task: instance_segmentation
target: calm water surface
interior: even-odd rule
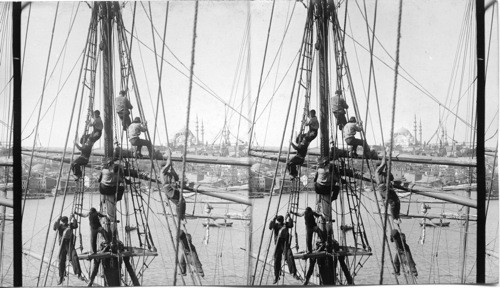
[[[206,229],[202,224],[207,219],[188,219],[187,228],[191,235],[204,269],[205,277],[200,281],[204,285],[241,285],[246,283],[245,242],[246,242],[245,229],[248,221],[230,220],[234,226],[227,228],[210,228],[208,245],[203,244],[203,240],[207,233]],[[158,256],[146,261],[149,268],[145,270],[142,285],[146,286],[165,285],[173,285],[175,263],[174,250],[163,211],[159,201],[158,193],[154,193],[150,203],[149,222],[154,243],[158,250]],[[41,200],[29,200],[26,205],[23,229],[23,246],[25,250],[29,250],[41,256],[44,247],[48,224],[52,225],[53,221],[49,220],[50,213],[54,197]],[[39,271],[40,261],[30,256],[24,256],[23,261],[23,284],[29,286],[36,286],[36,281]],[[238,204],[213,204],[212,214],[219,215],[227,213],[243,213],[245,206]],[[83,218],[81,228],[83,248],[84,252],[89,250],[89,230],[87,218]],[[99,199],[98,194],[89,194],[84,201],[85,210],[92,206],[98,207]],[[196,214],[204,214],[203,210],[204,204],[200,203],[196,205],[187,203],[187,213],[192,213],[194,208]],[[46,285],[55,286],[57,281],[57,269],[51,267]],[[47,260],[51,253],[55,232],[50,229],[45,256]],[[73,195],[69,195],[64,205],[63,215],[68,215],[70,212]],[[75,276],[71,275],[69,285],[83,286],[87,284],[78,280]],[[90,268],[89,261],[84,260],[80,261],[85,274]],[[62,203],[62,197],[57,197],[54,211],[60,211]],[[184,277],[186,285],[194,285],[190,276]],[[202,201],[209,198],[200,195],[197,200]],[[177,281],[178,285],[183,283],[178,273]],[[173,223],[169,216],[170,229],[174,229]],[[132,232],[132,239],[137,239],[137,234]],[[245,192],[231,192],[232,194],[245,193]],[[219,201],[212,197],[209,201]],[[56,219],[58,215],[54,214],[52,219]],[[123,220],[124,214],[118,214]],[[124,239],[123,230],[120,239]],[[140,267],[142,263],[134,262]],[[44,265],[43,270],[45,274],[46,265]],[[192,201],[195,197],[186,199]],[[133,240],[135,244],[138,240]]]
[[[417,266],[419,275],[416,280],[417,284],[446,283],[460,283],[462,238],[464,227],[460,220],[445,220],[451,222],[449,227],[437,228],[427,227],[424,245],[417,243],[423,229],[419,224],[422,219],[404,219],[401,228],[405,234]],[[246,221],[230,220],[234,223],[232,228],[210,228],[209,233],[209,244],[202,244],[207,230],[202,226],[203,219],[188,219],[187,229],[192,236],[206,275],[202,280],[202,285],[245,285],[247,280],[246,245]],[[145,271],[142,284],[149,286],[173,284],[175,261],[173,249],[162,208],[158,200],[158,196],[155,192],[150,204],[150,223],[154,241],[159,254],[150,264],[147,260],[149,268]],[[360,210],[373,256],[357,258],[356,263],[360,262],[363,266],[358,272],[355,278],[355,284],[378,284],[381,267],[382,230],[375,203],[367,193]],[[42,200],[28,200],[26,208],[23,229],[23,245],[25,250],[30,250],[39,255],[43,252],[48,223],[52,226],[53,221],[48,220],[54,197]],[[268,262],[272,257],[274,244],[268,245],[270,233],[264,220],[269,197],[253,199],[252,254],[256,255],[259,247],[262,227],[266,225],[261,255],[269,251]],[[490,204],[488,216],[486,241],[488,250],[494,251],[498,256],[498,200],[493,200]],[[476,222],[470,222],[468,238],[465,271],[467,283],[475,283],[475,264]],[[29,255],[23,258],[23,283],[28,286],[36,285],[40,262]],[[486,279],[488,283],[498,283],[498,259],[493,256],[486,256]],[[213,214],[244,213],[244,205],[230,205],[214,204]],[[433,203],[429,211],[430,215],[443,212],[456,213],[461,209],[460,205]],[[401,213],[420,214],[420,205],[413,202],[425,199],[419,196],[412,196],[411,205],[402,203]],[[386,251],[384,270],[384,283],[391,284],[397,283]],[[299,218],[296,226],[300,251],[305,249],[305,232],[303,219]],[[308,206],[315,207],[315,193],[302,193],[299,200],[302,209]],[[88,250],[88,222],[83,218],[82,227],[82,240],[84,251]],[[262,284],[271,284],[273,279],[272,267],[266,264]],[[99,203],[98,194],[90,194],[85,199],[84,207],[88,208],[93,203]],[[188,203],[187,212],[192,212],[194,207],[196,214],[202,214],[204,204],[198,203],[196,206]],[[55,233],[50,229],[46,258],[50,256]],[[47,285],[56,285],[56,269],[52,268],[49,273]],[[280,206],[279,214],[285,214],[289,196],[284,194]],[[294,285],[302,284],[287,274],[280,283]],[[69,214],[72,198],[70,194],[64,205],[64,215]],[[274,217],[278,197],[272,197],[270,217]],[[82,286],[87,284],[70,275],[70,285]],[[296,263],[299,271],[306,271],[306,262],[298,259]],[[61,210],[62,197],[56,197],[55,211]],[[84,271],[89,269],[89,261],[80,261]],[[191,277],[184,277],[187,285],[193,285]],[[400,284],[406,283],[402,275],[398,279]],[[335,224],[341,222],[339,214]],[[338,240],[339,230],[334,230]],[[198,202],[208,198],[199,197]],[[471,214],[475,214],[475,209],[471,209]],[[401,198],[403,202],[409,198]],[[354,263],[351,256],[350,264]],[[171,230],[173,225],[170,219]],[[178,284],[182,283],[179,277]],[[53,220],[57,217],[54,213]]]
[[[411,249],[419,274],[416,280],[417,284],[444,283],[460,283],[462,233],[464,227],[459,220],[445,220],[451,222],[449,227],[437,228],[427,227],[424,245],[418,243],[423,228],[419,225],[422,219],[402,219],[401,229],[406,235],[407,242]],[[356,263],[361,262],[363,266],[355,276],[355,284],[378,284],[381,270],[382,240],[382,227],[379,215],[374,213],[377,209],[374,200],[364,198],[361,213],[368,239],[373,255],[369,257],[357,258]],[[253,213],[254,217],[252,238],[253,244],[253,253],[257,253],[269,197],[254,200]],[[495,251],[498,256],[498,199],[490,202],[490,208],[488,213],[486,242],[488,250]],[[470,222],[467,244],[466,266],[465,267],[467,283],[475,283],[476,231],[476,222]],[[486,261],[486,283],[497,283],[499,276],[498,258],[487,256]],[[461,209],[459,205],[449,204],[430,204],[429,214],[438,214],[442,212],[456,213]],[[315,209],[316,196],[314,192],[300,194],[298,206],[302,209],[309,206]],[[396,282],[386,249],[386,255],[384,267],[384,284],[395,284]],[[303,218],[299,217],[297,223],[299,251],[305,250],[305,231]],[[401,213],[420,214],[420,204],[412,204],[402,203]],[[272,284],[273,277],[272,267],[268,266],[263,278],[262,284]],[[289,195],[284,194],[281,202],[278,214],[285,215],[289,199]],[[267,250],[270,233],[266,225],[261,256],[262,260]],[[278,197],[272,196],[270,218],[275,216]],[[279,283],[301,285],[288,274]],[[297,270],[306,271],[306,260],[296,260]],[[424,197],[413,195],[411,201],[422,201]],[[272,258],[274,244],[271,244],[268,259]],[[406,284],[404,277],[400,276],[398,280],[400,284]],[[338,239],[339,231],[334,229],[335,238]],[[338,214],[334,226],[341,221]],[[346,224],[350,223],[350,217],[346,217]],[[476,214],[476,210],[471,208],[471,214]],[[295,237],[292,241],[292,246],[295,246]],[[352,239],[352,232],[347,236]],[[394,246],[391,242],[391,249],[394,250]],[[409,198],[401,198],[402,202]],[[353,241],[347,242],[352,246]],[[429,202],[429,197],[424,200]],[[366,197],[372,197],[366,193]]]

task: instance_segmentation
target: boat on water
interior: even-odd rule
[[[231,227],[233,226],[233,222],[203,222],[203,226],[206,227],[208,226],[213,227]]]
[[[266,194],[262,192],[250,192],[249,194],[249,198],[251,199],[260,198],[264,198]]]
[[[422,222],[421,221],[420,226],[433,227],[449,227],[451,222],[447,221],[428,221],[430,222],[425,221],[427,222]]]

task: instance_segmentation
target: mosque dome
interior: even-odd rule
[[[394,143],[396,146],[407,147],[414,145],[415,141],[415,139],[412,133],[407,129],[403,127],[401,127],[394,132]],[[391,137],[387,138],[390,139],[390,138]]]
[[[399,128],[395,133],[395,135],[399,135],[412,136],[411,132],[405,128],[403,127]]]
[[[175,134],[174,139],[174,145],[176,146],[183,145],[185,140],[185,135],[186,129],[184,126],[184,128],[180,130]],[[196,144],[196,138],[194,134],[189,129],[188,134],[188,146]]]

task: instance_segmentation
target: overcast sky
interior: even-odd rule
[[[471,133],[467,126],[436,103],[442,103],[468,123],[472,123],[474,94],[474,49],[475,21],[470,10],[471,1],[435,1],[404,1],[401,28],[400,73],[412,82],[398,78],[395,129],[406,127],[412,134],[414,117],[423,124],[423,141],[429,141],[437,128],[441,117],[450,137],[454,135],[457,142],[470,141]],[[193,85],[190,128],[196,135],[195,124],[196,117],[205,124],[205,141],[219,143],[218,136],[226,119],[232,134],[236,137],[240,117],[229,106],[241,112],[249,120],[253,115],[253,107],[249,108],[249,102],[254,103],[257,94],[271,12],[272,1],[200,1],[199,7],[194,70],[198,83],[203,82],[216,96],[211,95],[197,85]],[[43,102],[39,133],[42,146],[64,146],[73,106],[81,63],[78,59],[84,47],[91,11],[86,3],[61,2],[56,16],[56,2],[32,2],[29,18],[29,8],[23,9],[22,34],[24,39],[29,19],[23,75],[23,146],[31,146],[39,107],[37,103],[42,93],[53,25],[56,19]],[[381,133],[388,140],[390,130],[394,84],[393,58],[396,54],[398,1],[378,1],[375,32],[378,41],[374,48],[374,61],[376,85],[381,110],[382,132],[380,127],[373,80],[370,85],[369,118],[365,119],[370,58],[367,52],[368,40],[363,1],[341,1],[339,16],[342,27],[346,16],[346,49],[358,105],[364,122],[368,123],[367,138],[369,143],[381,143]],[[264,71],[264,79],[257,112],[261,116],[256,122],[255,139],[259,145],[274,146],[279,145],[291,94],[296,62],[295,57],[300,48],[307,8],[299,1],[276,1]],[[172,1],[169,7],[166,38],[165,62],[161,79],[169,138],[185,126],[187,106],[189,65],[191,61],[194,1]],[[137,39],[133,40],[132,57],[142,101],[149,126],[152,131],[158,88],[158,77],[153,51],[153,45],[148,2],[137,2],[135,23]],[[492,137],[498,129],[498,25],[495,19],[490,46],[489,41],[492,8],[486,14],[486,48],[490,47],[487,75],[486,139]],[[157,54],[161,54],[162,38],[167,4],[163,2],[151,2],[153,25],[157,32],[156,39]],[[134,2],[126,2],[122,10],[126,28],[131,31]],[[376,1],[365,1],[369,24],[372,28]],[[239,135],[241,140],[248,140],[248,120],[241,119]],[[163,118],[159,118],[160,131],[156,143],[166,144],[166,135]],[[95,109],[102,109],[102,80],[98,80]],[[78,110],[75,110],[69,143],[75,138]],[[318,110],[316,84],[312,90],[311,107]],[[80,121],[85,119],[88,100],[84,97]],[[251,34],[246,36],[248,11],[251,15]],[[350,106],[349,115],[354,115],[352,95],[346,94]],[[119,92],[119,74],[115,73],[115,93]],[[245,85],[245,71],[251,71],[249,77],[250,85]],[[331,92],[335,90],[335,75],[331,74]],[[496,146],[496,136],[487,142],[487,146]],[[304,104],[301,99],[298,110],[300,119]],[[287,143],[292,124],[287,124]],[[245,44],[250,42],[250,56]],[[83,125],[81,121],[78,133],[82,133]],[[296,123],[293,130],[297,131],[300,125]],[[135,96],[131,103],[137,107]],[[75,107],[80,108],[80,97]],[[249,91],[250,99],[244,97]]]

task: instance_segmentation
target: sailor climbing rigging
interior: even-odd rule
[[[337,186],[338,181],[338,177],[334,171],[334,166],[328,160],[328,158],[319,157],[318,162],[318,167],[314,178],[315,186],[315,193],[322,195],[327,195],[331,193],[332,201],[337,199],[340,189],[338,185]]]
[[[179,237],[184,249],[184,253],[181,253],[179,261],[181,274],[185,276],[187,269],[186,262],[196,267],[196,272],[202,277],[205,277],[204,273],[201,261],[200,261],[197,253],[196,248],[192,242],[192,237],[188,232],[187,234],[181,229]]]
[[[83,217],[89,217],[89,220],[91,236],[90,240],[91,244],[91,253],[93,254],[97,253],[97,234],[99,233],[106,239],[106,243],[109,243],[109,238],[106,231],[105,231],[100,222],[100,218],[106,217],[107,216],[100,213],[93,207],[91,207],[88,213],[81,213],[75,212],[75,216],[76,215]]]
[[[126,96],[126,91],[121,91],[119,92],[119,96],[115,98],[115,109],[118,115],[122,122],[123,130],[127,130],[130,124],[131,124],[130,113],[129,109],[133,109],[133,107],[130,102]]]
[[[310,142],[313,141],[317,136],[319,127],[319,123],[316,115],[316,111],[314,109],[309,111],[309,120],[304,125],[309,127],[309,131],[307,133],[305,137],[309,143]]]
[[[93,142],[89,139],[87,139],[85,143],[81,146],[76,142],[74,143],[77,149],[81,151],[81,155],[71,163],[71,169],[76,177],[75,181],[78,181],[82,176],[82,168],[80,167],[87,165],[89,161],[90,155],[92,150]]]
[[[306,207],[305,211],[301,213],[298,213],[291,211],[291,213],[300,217],[304,216],[306,231],[306,241],[307,253],[312,253],[312,243],[313,233],[317,233],[323,244],[324,245],[326,241],[326,236],[321,230],[316,223],[315,217],[324,217],[324,215],[313,211],[311,207]]]
[[[59,263],[58,267],[59,271],[59,279],[57,284],[61,285],[64,280],[67,256],[69,256],[69,259],[73,268],[74,273],[78,276],[78,278],[84,280],[81,274],[82,272],[75,248],[74,249],[75,241],[75,237],[73,233],[73,229],[77,229],[78,225],[76,219],[71,216],[71,223],[68,223],[68,217],[62,216],[55,222],[53,226],[53,230],[56,230],[58,234],[59,244],[58,255]]]
[[[377,184],[377,190],[383,198],[384,202],[388,199],[388,203],[391,207],[391,213],[394,219],[395,224],[401,222],[399,214],[400,214],[400,206],[401,206],[399,198],[396,193],[392,185],[392,182],[394,179],[392,172],[389,176],[390,185],[387,188],[387,170],[386,159],[384,156],[382,160],[378,165],[375,175],[376,180]]]
[[[273,231],[275,246],[276,244],[274,255],[274,272],[275,278],[273,284],[276,284],[280,278],[282,258],[284,252],[287,252],[289,245],[289,234],[288,229],[293,227],[293,220],[291,219],[289,213],[285,223],[283,215],[279,215],[275,216],[273,220],[269,223],[269,229]],[[293,257],[285,257],[286,260],[289,266],[289,269],[295,267],[295,264],[290,262],[294,261]],[[295,274],[291,270],[290,273]]]
[[[185,220],[186,203],[184,197],[180,197],[179,178],[173,167],[173,165],[169,156],[166,163],[163,167],[161,171],[162,178],[163,190],[169,200],[176,205],[176,211],[178,216],[181,220]]]
[[[341,96],[342,93],[341,90],[337,90],[334,95],[331,99],[332,110],[338,125],[340,131],[341,130],[342,130],[347,123],[347,121],[345,115],[346,114],[345,109],[348,109],[349,107]]]
[[[141,153],[142,146],[146,146],[148,148],[149,156],[149,157],[153,157],[153,152],[152,145],[150,141],[145,139],[142,139],[138,136],[140,136],[141,132],[146,132],[147,130],[147,122],[141,123],[141,118],[139,117],[135,117],[133,122],[132,123],[128,128],[128,132],[129,140],[132,146],[136,146],[136,155],[134,155],[138,158],[142,158],[143,156]]]
[[[400,273],[400,268],[401,264],[406,265],[410,268],[411,275],[418,276],[418,272],[409,247],[406,242],[406,238],[404,233],[400,233],[396,228],[391,231],[391,242],[395,242],[396,246],[397,253],[394,257],[395,272],[398,276]]]
[[[100,175],[98,180],[99,184],[99,191],[101,195],[101,202],[102,206],[106,208],[105,212],[111,223],[113,227],[112,231],[115,233],[116,231],[116,202],[119,200],[117,199],[122,197],[125,189],[125,182],[131,182],[124,178],[124,174],[123,169],[119,164],[115,164],[113,160],[105,159],[103,164],[103,168]]]
[[[297,136],[296,141],[299,145],[295,145],[293,142],[289,142],[292,146],[297,152],[297,154],[291,159],[287,163],[287,168],[289,172],[291,177],[294,178],[298,176],[297,166],[299,166],[303,164],[306,156],[308,147],[310,143],[306,138],[304,134],[299,134],[301,135]]]
[[[94,143],[100,139],[102,134],[103,126],[104,128],[102,120],[100,116],[100,112],[99,110],[95,110],[93,114],[92,120],[88,125],[88,126],[93,127],[93,131],[90,135],[88,139],[93,143]]]
[[[370,156],[370,149],[368,145],[365,140],[355,138],[356,131],[357,132],[362,132],[362,122],[357,123],[356,118],[354,117],[350,117],[349,122],[344,126],[343,130],[345,142],[349,145],[353,147],[352,148],[351,152],[353,157],[357,157],[358,156],[356,150],[359,145],[363,146],[364,154],[365,158]]]

